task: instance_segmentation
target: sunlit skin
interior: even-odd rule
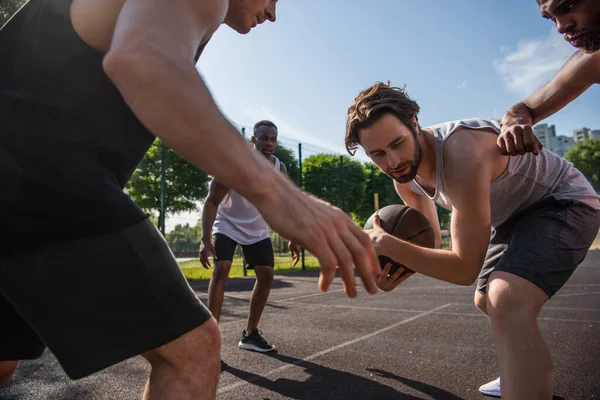
[[[239,33],[245,34],[258,25],[266,21],[275,22],[276,18],[276,5],[278,0],[229,0],[230,5],[228,12],[225,18],[224,23]]]

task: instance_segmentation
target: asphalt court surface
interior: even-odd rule
[[[362,288],[357,299],[349,299],[344,295],[340,281],[336,280],[327,293],[318,292],[316,273],[295,273],[276,276],[270,298],[259,327],[266,338],[277,346],[278,353],[260,354],[237,349],[237,344],[245,327],[250,297],[254,283],[254,278],[232,279],[228,283],[221,322],[223,342],[222,358],[230,367],[221,374],[217,399],[485,399],[476,388],[497,376],[497,363],[489,322],[473,305],[474,287],[460,287],[417,275],[412,277],[392,292],[369,295]],[[561,291],[545,305],[539,317],[539,326],[551,349],[556,375],[555,399],[600,399],[600,250],[593,250]],[[75,382],[68,381],[52,354],[46,352],[40,360],[22,362],[13,380],[0,393],[0,399],[12,400],[55,399],[140,399],[149,368],[144,360],[137,357]],[[207,282],[191,284],[206,305]]]

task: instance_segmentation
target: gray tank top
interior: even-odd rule
[[[595,209],[600,210],[600,197],[580,171],[576,169],[572,163],[547,150],[543,150],[537,157],[531,153],[520,156],[510,156],[507,168],[491,185],[491,197],[490,201],[492,226],[497,227],[514,215],[531,205],[547,197],[551,196],[558,200],[575,200],[586,204]],[[461,120],[448,122],[427,127],[434,132],[436,147],[436,187],[435,192],[432,196],[414,180],[409,184],[415,193],[426,196],[442,207],[451,210],[452,204],[445,191],[444,180],[443,147],[445,142],[458,128],[463,127],[471,129],[491,129],[499,134],[501,129],[499,122],[494,120],[472,119]]]
[[[216,218],[213,227],[213,233],[219,233],[227,236],[242,245],[248,245],[253,244],[270,237],[268,229],[268,225],[256,207],[238,193],[230,189],[218,208]],[[274,166],[275,170],[279,172],[281,167],[281,162],[277,157],[273,156],[275,160]]]

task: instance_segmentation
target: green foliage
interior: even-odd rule
[[[167,149],[166,188],[166,214],[197,210],[197,202],[203,200],[208,192],[209,176],[179,156],[173,150]],[[142,209],[152,212],[160,210],[161,198],[161,170],[162,148],[161,143],[157,138],[127,184],[126,191]]]
[[[303,162],[303,186],[306,191],[341,208],[348,213],[357,213],[361,208],[364,201],[366,181],[365,173],[363,167],[360,162],[352,160],[347,156],[341,156],[330,154],[320,154],[308,157]],[[343,157],[343,185],[341,178],[340,157]]]
[[[6,23],[21,6],[27,2],[27,0],[0,0],[0,28]]]
[[[181,271],[188,280],[210,280],[214,269],[206,269],[200,264],[199,260],[180,262]],[[301,271],[301,263],[292,268],[292,257],[288,254],[276,255],[274,257],[275,264],[274,269],[275,274],[280,274],[295,271]],[[235,254],[229,274],[229,278],[234,278],[243,277],[243,257]],[[311,254],[307,252],[305,259],[306,271],[319,270],[319,261]],[[255,276],[255,270],[247,270],[247,276]]]
[[[451,211],[445,209],[436,204],[438,218],[441,229],[449,229],[451,218]]]
[[[587,139],[583,141],[577,142],[574,147],[567,151],[565,158],[574,164],[577,169],[581,171],[590,182],[596,191],[596,192],[600,192],[600,139]]]
[[[375,212],[374,193],[378,194],[379,209],[392,204],[404,204],[396,192],[393,185],[393,180],[372,163],[364,163],[363,168],[366,179],[365,190],[360,209],[352,215],[354,220],[358,225],[363,226],[369,217]]]
[[[186,223],[185,225],[178,224],[171,232],[167,233],[166,238],[168,244],[170,248],[174,253],[187,252],[194,252],[198,251],[199,247],[201,232],[201,226],[200,221],[193,227]]]
[[[279,144],[274,153],[275,156],[286,166],[288,175],[291,180],[297,185],[299,184],[298,179],[298,161],[294,154],[292,150]]]

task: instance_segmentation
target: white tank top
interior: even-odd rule
[[[537,157],[532,153],[516,156],[510,156],[507,168],[501,175],[492,182],[490,198],[492,227],[497,227],[514,215],[529,206],[547,197],[553,197],[559,200],[576,200],[584,203],[595,209],[600,210],[599,197],[583,174],[570,162],[554,153],[544,149]],[[451,210],[452,204],[446,193],[444,183],[444,172],[443,147],[446,140],[460,127],[465,127],[471,129],[492,129],[499,135],[501,128],[497,120],[466,119],[448,122],[428,127],[434,132],[436,144],[436,190],[433,196],[428,193],[414,180],[410,183],[411,188],[418,194],[426,196],[444,208]]]
[[[213,227],[213,233],[219,233],[227,236],[242,245],[248,245],[253,244],[270,237],[267,223],[254,205],[253,205],[238,193],[230,189],[218,207],[216,218]],[[281,162],[277,157],[273,156],[275,160],[274,165],[275,170],[279,172],[281,167]]]

